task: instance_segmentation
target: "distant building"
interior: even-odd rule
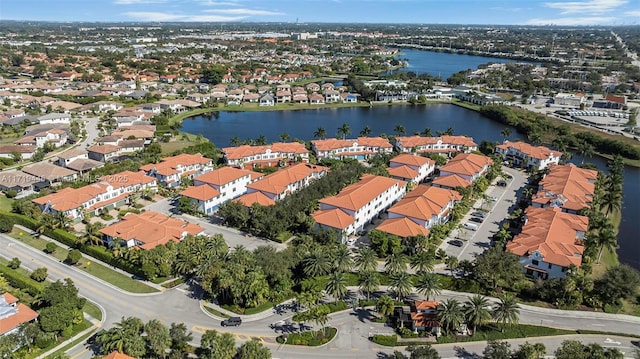
[[[437,137],[407,136],[397,136],[394,145],[399,152],[406,153],[434,153],[448,155],[458,152],[469,152],[477,150],[477,145],[471,137],[461,136],[454,136],[444,135]]]
[[[179,185],[182,177],[194,178],[212,170],[212,160],[203,156],[199,153],[196,154],[181,154],[174,156],[163,158],[160,163],[152,164],[147,164],[139,168],[149,175],[156,178],[161,185],[168,187],[174,187]]]
[[[379,137],[359,137],[356,139],[338,139],[334,138],[315,140],[311,140],[311,147],[317,159],[331,158],[332,159],[341,159],[350,158],[360,160],[366,160],[378,153],[392,153],[393,147],[386,138]]]
[[[527,143],[518,141],[516,142],[505,141],[503,144],[496,146],[495,152],[503,157],[504,160],[511,161],[517,166],[521,166],[529,169],[538,170],[543,169],[552,164],[558,164],[562,155],[562,153],[543,146],[534,146]]]
[[[598,172],[594,170],[580,168],[572,164],[554,165],[549,167],[549,171],[539,183],[538,191],[532,198],[532,206],[545,208],[548,207],[555,207],[560,208],[565,212],[576,214],[582,209],[591,207],[595,190],[595,181],[597,180]]]
[[[230,166],[245,168],[250,169],[256,167],[269,167],[284,166],[300,162],[309,162],[309,152],[302,143],[296,142],[277,142],[270,145],[264,145],[256,146],[244,145],[236,147],[227,147],[222,149],[226,163]]]

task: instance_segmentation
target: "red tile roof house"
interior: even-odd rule
[[[425,331],[436,336],[440,335],[441,324],[437,319],[437,308],[439,303],[436,301],[416,300],[411,307],[411,313],[412,329],[415,331]]]
[[[21,325],[33,321],[38,317],[38,313],[22,303],[18,303],[18,299],[10,293],[5,293],[0,296],[0,337],[18,332]]]
[[[239,198],[238,201],[245,204],[249,203],[248,198],[253,198],[264,203],[264,198],[256,197],[254,193],[259,192],[265,197],[275,202],[283,199],[288,195],[305,187],[315,180],[321,178],[329,172],[329,168],[322,166],[303,163],[301,163],[282,169],[268,175],[261,179],[247,185],[247,193]]]
[[[103,235],[103,240],[109,245],[113,245],[116,241],[124,242],[128,248],[136,247],[141,249],[148,250],[152,249],[161,244],[166,244],[171,241],[178,242],[182,240],[188,235],[205,235],[204,229],[198,225],[182,220],[169,217],[163,214],[151,211],[146,211],[139,214],[129,213],[124,216],[122,220],[100,230]]]
[[[396,141],[394,144],[399,153],[437,153],[449,155],[458,152],[464,152],[466,153],[477,150],[477,145],[472,138],[464,136],[452,136],[445,135],[438,137],[406,136],[396,137]]]
[[[571,264],[581,267],[585,236],[588,229],[588,217],[563,212],[558,208],[542,208],[528,207],[525,212],[525,223],[520,234],[516,235],[506,246],[506,250],[520,257],[520,262],[526,275],[536,278],[564,278]]]
[[[482,155],[471,153],[460,153],[446,164],[440,168],[440,176],[457,175],[468,181],[473,182],[479,177],[485,174],[493,163],[493,159]]]
[[[322,159],[326,158],[339,159],[351,158],[363,161],[368,159],[378,153],[391,153],[394,147],[385,139],[381,137],[359,137],[356,139],[341,139],[331,138],[311,141],[311,147],[317,159]]]
[[[390,177],[402,180],[416,184],[420,183],[435,171],[435,162],[429,158],[416,155],[406,154],[400,154],[390,160],[389,168],[387,168]]]
[[[104,359],[136,359],[132,357],[131,356],[114,351],[115,352],[112,352],[103,358]]]
[[[496,146],[495,152],[503,157],[506,161],[513,161],[514,165],[524,167],[529,169],[538,170],[543,169],[552,164],[558,164],[562,155],[562,153],[543,146],[534,146],[524,142],[515,142],[505,141],[503,144]]]
[[[109,175],[101,177],[98,182],[79,188],[66,188],[51,194],[31,200],[44,212],[55,214],[61,212],[72,220],[81,220],[85,212],[94,215],[98,215],[101,210],[107,210],[121,206],[127,203],[130,197],[135,194],[146,189],[155,191],[157,187],[155,178],[147,176],[140,172],[125,171],[113,175]]]
[[[223,167],[194,178],[194,185],[189,187],[179,194],[190,199],[195,205],[198,211],[206,215],[212,214],[225,202],[236,198],[246,193],[248,185],[265,176],[260,173],[232,167]]]
[[[156,178],[161,185],[168,187],[174,187],[179,185],[182,177],[194,178],[210,171],[213,169],[212,160],[198,153],[196,154],[180,154],[175,156],[163,158],[158,164],[147,164],[139,168],[149,175]]]
[[[244,145],[236,147],[227,147],[222,149],[227,165],[236,167],[249,169],[257,167],[273,167],[290,165],[297,162],[303,162],[307,163],[309,160],[309,152],[302,143],[296,142],[285,143],[281,142],[277,142],[270,145],[254,146]]]
[[[437,224],[447,223],[449,216],[449,212],[457,202],[462,200],[462,196],[456,191],[425,185],[419,185],[394,205],[388,209],[388,221],[397,218],[407,218],[422,227],[428,229]]]
[[[532,207],[556,207],[561,208],[563,212],[577,214],[582,208],[590,208],[592,202],[595,189],[595,183],[598,172],[594,170],[580,168],[572,164],[564,165],[553,165],[549,167],[549,173],[540,181],[538,191],[532,198]]]
[[[365,174],[359,181],[344,188],[336,195],[319,200],[320,209],[312,213],[312,216],[319,227],[325,229],[330,229],[338,231],[344,241],[351,235],[361,230],[376,217],[400,199],[406,192],[406,182],[386,177]]]

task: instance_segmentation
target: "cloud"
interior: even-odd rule
[[[177,14],[161,12],[125,12],[124,15],[131,18],[139,21],[162,22],[225,22],[238,21],[244,19],[246,16],[232,16],[210,15]]]
[[[113,4],[126,5],[147,4],[151,4],[164,3],[167,1],[165,0],[115,0]]]
[[[280,12],[269,11],[265,10],[258,10],[242,8],[236,8],[234,9],[214,9],[204,10],[204,12],[211,13],[227,14],[236,15],[249,15],[247,16],[256,15],[284,15]]]
[[[623,14],[626,16],[631,17],[640,17],[640,10],[635,10],[633,11],[627,11]]]
[[[610,24],[616,20],[616,17],[611,17],[593,16],[589,17],[585,16],[579,17],[569,17],[550,19],[531,19],[527,21],[527,24],[532,25],[558,25],[562,26],[583,25]]]
[[[626,4],[629,0],[589,0],[585,1],[555,2],[547,2],[543,5],[549,8],[561,10],[561,14],[602,14],[613,10],[621,6]]]
[[[203,6],[236,6],[239,4],[235,1],[226,1],[206,0],[199,0],[198,2]]]

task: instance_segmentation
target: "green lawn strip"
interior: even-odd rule
[[[13,199],[11,199],[7,198],[3,193],[1,196],[0,194],[0,210],[8,212],[11,212]]]
[[[203,308],[209,313],[215,316],[222,318],[229,318],[230,316],[224,313],[218,311],[205,305],[203,305]]]
[[[83,308],[83,311],[95,319],[99,321],[103,320],[102,316],[102,312],[98,306],[87,300]]]
[[[52,355],[54,357],[57,355],[61,355],[65,353],[65,352],[88,339],[94,333],[97,328],[96,326],[96,328],[90,331],[89,331],[75,340],[54,352]]]
[[[98,263],[93,262],[85,257],[82,262],[83,263],[76,267],[90,274],[128,292],[137,293],[152,293],[157,292],[157,290],[139,281],[137,281],[128,276],[124,275]]]
[[[14,228],[10,234],[11,237],[20,241],[43,252],[46,247],[47,243],[56,243],[54,242],[50,242],[44,239],[36,237],[17,228]],[[61,247],[56,244],[57,248],[51,255],[55,258],[63,262],[67,257],[68,251]]]
[[[167,288],[173,288],[185,282],[184,278],[180,277],[178,278],[177,278],[161,283],[162,287]]]
[[[315,331],[308,331],[300,333],[294,333],[281,336],[277,337],[277,342],[281,344],[285,343],[285,336],[286,338],[286,344],[295,345],[312,346],[319,346],[325,344],[329,342],[334,338],[337,333],[337,329],[332,327],[328,327]]]
[[[244,315],[249,315],[259,313],[272,308],[275,304],[271,302],[267,302],[259,306],[251,308],[242,308],[237,305],[229,305],[225,304],[220,306],[226,310],[237,314]]]
[[[8,265],[10,261],[4,258],[5,257],[0,257],[0,265],[2,265],[6,267],[10,270],[12,270],[23,276],[28,277],[30,277],[31,274],[32,273],[23,267],[20,267],[14,270],[15,269],[12,269],[8,268]]]

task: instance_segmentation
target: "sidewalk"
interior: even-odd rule
[[[98,259],[87,255],[83,253],[83,257],[89,259],[93,262],[97,263],[104,266],[109,269],[129,277],[133,277],[133,274],[117,268]],[[38,236],[47,241],[52,242],[62,248],[66,250],[70,250],[70,247],[62,243],[43,235]],[[139,280],[150,287],[154,288],[162,292],[167,289],[158,284],[153,283],[148,281]],[[36,232],[25,227],[20,225],[15,224],[15,227],[33,236]],[[137,293],[132,293],[126,292],[130,294],[135,295]],[[117,287],[119,291],[124,291]],[[90,275],[92,275],[88,273],[85,274]]]
[[[238,314],[231,311],[225,309],[221,307],[216,304],[204,301],[201,301],[201,306],[205,306],[215,310],[231,317],[239,317],[245,322],[251,322],[260,320],[276,315],[274,308],[269,308],[261,312],[253,314],[247,315]],[[290,299],[275,305],[285,305],[293,303],[295,299]],[[208,315],[219,320],[223,320],[225,318],[220,318],[208,312],[204,312]]]

